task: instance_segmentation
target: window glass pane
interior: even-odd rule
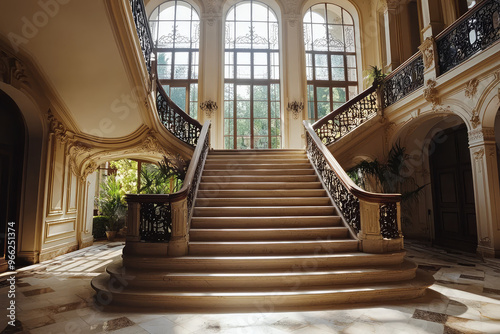
[[[253,97],[254,101],[259,100],[267,101],[268,97],[268,87],[266,86],[254,86],[254,93]]]
[[[276,149],[281,148],[281,138],[279,137],[271,137],[271,147],[272,149]]]
[[[237,107],[236,116],[239,118],[250,118],[250,101],[238,101],[236,107]]]
[[[224,148],[227,149],[234,149],[234,138],[233,136],[229,136],[224,138]]]
[[[162,4],[160,8],[160,14],[159,19],[162,20],[174,20],[175,11],[175,7],[173,3],[167,3],[169,2]]]
[[[319,119],[325,116],[330,113],[330,103],[328,102],[317,102],[318,110],[318,117]]]
[[[231,101],[226,101],[224,104],[224,117],[227,118],[232,118],[234,117],[233,110],[233,102]]]
[[[351,25],[353,25],[353,21],[351,16],[347,11],[343,10],[343,18],[344,24]]]
[[[190,20],[191,18],[191,5],[182,1],[177,1],[176,15],[176,19],[179,20]]]
[[[259,102],[254,102],[253,109],[253,116],[256,118],[267,118],[268,112],[268,102],[266,101],[257,101]]]
[[[224,99],[227,100],[233,100],[234,98],[234,85],[232,84],[225,84],[224,89]]]
[[[174,22],[166,21],[168,22],[160,21],[159,25],[158,36],[158,47],[171,48],[173,48],[173,45],[175,33],[174,26]]]
[[[278,102],[271,102],[271,118],[279,118],[280,116],[280,103]]]
[[[224,122],[224,135],[233,135],[234,133],[234,120],[232,119],[225,119]]]
[[[239,21],[250,21],[251,17],[251,6],[250,2],[246,2],[248,3],[242,3],[237,5],[236,8],[236,20]]]
[[[322,68],[318,67],[316,68],[316,72],[315,74],[316,80],[328,80],[329,78],[328,72],[328,68],[326,67]]]
[[[340,25],[329,25],[328,29],[329,35],[329,50],[332,51],[339,52],[343,52],[344,50],[344,42],[343,27]]]
[[[268,137],[256,137],[254,141],[254,148],[259,149],[267,149],[268,147]]]
[[[189,66],[185,65],[187,66],[176,65],[178,66],[174,66],[174,79],[186,79],[188,78],[188,74]]]
[[[158,78],[161,79],[171,79],[172,74],[171,71],[171,65],[159,65],[157,66]]]
[[[268,54],[266,53],[257,52],[255,53],[254,54],[254,65],[267,65],[268,63]]]
[[[317,96],[317,100],[320,101],[330,101],[330,88],[328,87],[317,87],[316,90]]]
[[[240,136],[249,136],[251,131],[250,130],[250,119],[237,119],[237,135]]]
[[[328,66],[328,62],[327,55],[325,54],[316,54],[315,57],[315,65],[319,67],[324,67]]]
[[[348,81],[356,81],[357,79],[357,73],[356,69],[348,69]]]
[[[358,87],[356,86],[349,86],[348,89],[349,95],[349,99],[351,99],[356,96],[358,95]]]
[[[346,93],[345,88],[334,87],[333,89],[332,87],[332,101],[335,102],[345,102],[346,100]]]
[[[331,66],[334,67],[344,67],[344,57],[339,55],[332,55],[331,58]]]
[[[237,78],[242,79],[249,79],[251,76],[251,66],[237,66]]]
[[[250,149],[251,147],[251,138],[249,137],[236,137],[236,149]]]
[[[355,50],[354,30],[354,27],[352,26],[344,26],[344,32],[345,38],[344,36],[345,46],[346,46],[345,49],[346,52],[354,52]]]
[[[238,85],[237,88],[237,100],[250,100],[250,85]]]
[[[180,108],[183,110],[186,110],[186,88],[184,87],[170,87],[170,97],[175,104]]]
[[[278,119],[272,119],[271,122],[271,135],[274,136],[279,136],[280,134],[280,120]]]
[[[268,67],[266,66],[254,66],[254,78],[257,79],[267,79],[268,77]]]
[[[345,75],[344,68],[332,68],[332,80],[337,81],[345,81]]]
[[[348,55],[346,56],[347,60],[347,66],[351,68],[356,68],[356,59],[354,55]]]
[[[327,15],[328,23],[331,24],[342,24],[342,15],[341,11],[342,11],[341,7],[331,4],[327,4]]]
[[[312,6],[311,9],[310,8],[312,15],[312,22],[317,23],[324,23],[326,22],[325,17],[325,5],[323,4],[319,4]]]
[[[255,120],[254,118],[254,136],[267,136],[268,134],[268,119],[260,119],[256,118]]]

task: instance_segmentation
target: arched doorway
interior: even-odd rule
[[[433,199],[434,215],[435,244],[442,246],[469,252],[475,252],[477,247],[477,230],[471,160],[468,144],[468,135],[466,126],[462,124],[439,132],[433,137],[429,149],[429,160]]]
[[[23,168],[25,135],[25,122],[19,109],[13,100],[4,92],[0,91],[0,191],[2,198],[0,202],[0,272],[5,271],[6,267],[5,259],[7,252],[7,239],[12,240],[13,235],[17,240],[17,235],[19,222]]]

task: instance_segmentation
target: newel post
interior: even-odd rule
[[[366,253],[384,253],[398,251],[403,249],[403,238],[401,234],[400,208],[399,201],[397,204],[397,225],[399,237],[398,238],[388,239],[384,238],[381,233],[381,222],[380,203],[374,202],[376,203],[360,200],[360,216],[361,228],[358,236],[360,240],[362,251]]]
[[[187,216],[188,212],[187,207],[187,199],[185,198],[178,201],[171,202],[172,229],[171,240],[170,238],[168,249],[168,255],[173,257],[187,255],[188,253],[188,241],[187,228]]]
[[[128,201],[127,224],[127,231],[126,242],[139,242],[140,240],[140,202],[134,202]]]

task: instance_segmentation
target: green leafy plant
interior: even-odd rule
[[[158,165],[151,164],[144,167],[141,172],[141,185],[140,193],[153,194],[161,194],[172,193],[180,190],[187,172],[188,163],[183,160],[180,156],[169,158],[164,156],[162,160],[158,162]]]
[[[106,227],[109,223],[109,217],[105,216],[94,216],[93,219],[93,229],[92,231],[94,238],[98,239],[107,237],[106,236]]]
[[[99,205],[101,214],[109,219],[106,227],[107,231],[117,231],[125,225],[126,205],[121,190],[121,184],[114,174],[106,177],[106,179],[100,184],[101,190],[99,200]]]
[[[376,66],[370,66],[370,68],[364,71],[364,79],[366,84],[368,85],[372,85],[376,87],[378,87],[382,84],[384,79],[386,76],[382,69],[381,69]]]
[[[348,171],[349,175],[357,185],[365,189],[377,192],[390,193],[400,193],[402,196],[402,202],[408,202],[417,200],[420,193],[426,185],[419,186],[416,182],[411,172],[408,168],[407,163],[409,156],[406,152],[406,148],[401,146],[400,143],[396,143],[391,149],[385,162],[381,162],[377,160],[371,161],[364,160],[359,163]]]

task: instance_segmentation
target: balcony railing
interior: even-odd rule
[[[196,192],[198,188],[202,172],[209,149],[210,144],[209,141],[210,121],[206,121],[199,136],[201,145],[197,145],[186,174],[183,185],[180,191],[172,194],[128,194],[126,198],[128,205],[128,225],[127,243],[142,242],[168,242],[175,245],[169,245],[169,255],[175,256],[184,254],[187,250],[187,240],[189,232],[189,226]]]
[[[383,88],[383,108],[387,107],[393,104],[420,88],[424,86],[424,67],[422,53],[419,51],[398,67],[385,78],[382,86]]]
[[[435,38],[436,42],[438,57],[438,61],[440,74],[443,74],[460,64],[478,52],[485,49],[500,39],[500,0],[486,0],[481,2],[442,32]]]
[[[400,215],[401,194],[380,194],[368,192],[358,187],[349,177],[319,138],[309,123],[304,121],[307,138],[307,154],[344,220],[358,236],[362,243],[363,251],[368,252],[384,252],[402,249],[402,239]]]

